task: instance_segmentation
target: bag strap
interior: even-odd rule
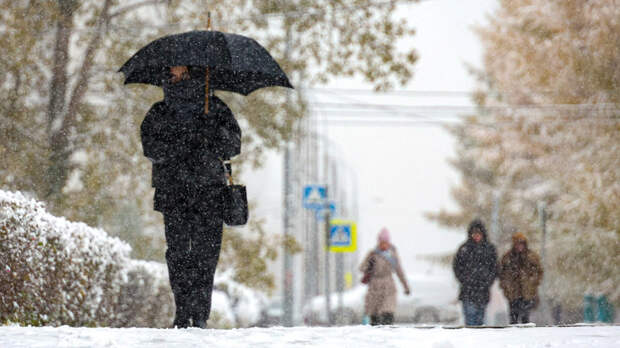
[[[377,255],[375,251],[372,251],[368,258],[368,265],[365,272],[372,272],[376,262],[376,260],[375,258]]]
[[[234,185],[234,181],[232,177],[231,170],[231,164],[229,160],[224,160],[220,159],[221,162],[223,166],[227,181],[229,186],[230,186]]]
[[[377,257],[380,257],[389,262],[389,263],[394,271],[396,271],[399,266],[398,258],[397,260],[394,256],[395,255],[392,255],[388,256],[375,250],[376,251],[373,251]]]

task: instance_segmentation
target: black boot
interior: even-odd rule
[[[207,328],[207,324],[206,320],[202,319],[194,319],[192,325],[192,327],[201,328],[201,329],[205,329]]]
[[[394,322],[394,314],[389,312],[387,312],[381,314],[380,323],[382,325],[392,325]]]
[[[181,329],[190,327],[189,326],[189,320],[188,320],[176,318],[175,319],[173,323],[173,328]]]
[[[189,307],[188,314],[191,319],[192,324],[190,325],[193,327],[200,328],[204,329],[207,328],[207,322],[209,313],[210,303],[206,303],[207,296],[208,297],[203,288],[198,287],[194,287],[190,292],[189,301]]]
[[[186,328],[190,326],[190,315],[189,290],[192,286],[186,270],[189,260],[189,253],[183,248],[173,248],[169,245],[166,255],[170,284],[174,297],[176,309],[173,327],[182,328]],[[170,230],[167,225],[166,238],[169,244],[169,235]]]
[[[190,317],[186,300],[184,295],[179,294],[175,294],[175,301],[176,305],[175,318],[173,323],[173,327],[180,328],[186,328],[190,326]]]

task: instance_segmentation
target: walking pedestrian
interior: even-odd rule
[[[403,286],[406,295],[410,295],[410,289],[399,260],[396,248],[391,244],[389,231],[384,227],[378,235],[378,246],[368,254],[360,266],[360,270],[365,273],[368,285],[368,289],[365,300],[365,314],[370,316],[370,325],[391,325],[394,321],[394,313],[396,308],[397,294],[395,283],[392,277],[392,271],[396,273]]]
[[[154,209],[163,214],[167,247],[166,254],[170,283],[174,296],[176,307],[174,326],[180,328],[191,326],[205,328],[210,314],[213,279],[220,252],[222,238],[224,198],[226,181],[224,165],[222,161],[240,153],[241,131],[229,108],[218,97],[210,97],[208,111],[205,115],[205,69],[182,66],[169,67],[169,76],[162,83],[165,99],[154,104],[147,114],[141,126],[141,136],[144,154],[152,163],[152,185],[155,189]]]
[[[538,255],[533,251],[528,248],[527,239],[524,234],[517,232],[512,237],[512,248],[501,258],[499,273],[500,284],[505,296],[509,302],[510,316],[510,324],[524,323],[528,323],[530,311],[536,307],[539,301],[538,294],[538,287],[541,282],[543,274],[543,269]]]
[[[459,299],[462,303],[466,326],[478,326],[483,325],[486,306],[488,305],[490,297],[490,289],[495,279],[497,272],[497,255],[495,247],[488,241],[486,229],[481,220],[475,219],[470,224],[467,231],[468,235],[467,241],[459,247],[453,262],[453,268],[455,276],[460,283],[460,290]]]

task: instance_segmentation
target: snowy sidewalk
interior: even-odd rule
[[[32,327],[5,326],[0,328],[0,348],[71,347],[141,347],[158,348],[225,347],[229,348],[244,347],[287,347],[356,348],[397,347],[438,348],[535,347],[581,348],[583,347],[610,348],[620,347],[620,326],[596,327],[511,328],[499,329],[463,329],[388,327],[376,328],[365,326],[355,326],[332,328],[303,327],[289,328],[258,328],[223,330],[209,329],[205,330],[195,329],[178,330],[130,328],[131,329],[51,327],[36,328]]]

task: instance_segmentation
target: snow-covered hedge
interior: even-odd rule
[[[54,216],[46,212],[42,203],[26,198],[20,193],[0,191],[0,324],[7,322],[31,325],[109,326],[114,327],[170,327],[174,314],[174,300],[169,286],[167,268],[164,264],[130,259],[130,246],[117,238],[110,237],[102,230]],[[233,281],[227,272],[217,276],[209,327],[228,327],[249,326],[258,321],[263,298],[255,291]]]
[[[111,238],[103,230],[91,228],[82,223],[75,223],[48,214],[41,203],[25,198],[22,194],[0,191],[0,262],[3,267],[0,278],[0,320],[36,325],[48,324],[53,325],[65,324],[79,326],[114,325],[119,318],[117,309],[122,285],[127,280],[126,267],[129,263],[129,246],[115,238]]]
[[[169,285],[167,267],[163,264],[156,262],[151,262],[136,260],[131,260],[128,265],[125,281],[122,284],[119,299],[119,304],[117,308],[119,313],[113,326],[128,327],[151,327],[162,328],[171,326],[175,308],[173,296]]]

